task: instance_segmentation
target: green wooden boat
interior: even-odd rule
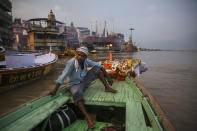
[[[113,107],[114,109],[119,108],[124,109],[125,112],[122,115],[125,120],[125,130],[128,131],[174,131],[175,129],[169,121],[164,113],[159,106],[155,100],[147,91],[137,80],[127,77],[126,77],[125,81],[115,81],[112,87],[118,90],[118,93],[114,94],[104,92],[104,87],[100,81],[101,80],[95,80],[86,90],[84,94],[85,101],[85,105],[91,107]],[[58,91],[56,96],[44,96],[20,107],[17,109],[4,115],[0,116],[0,131],[14,131],[31,130],[38,126],[41,122],[45,121],[46,122],[51,113],[61,106],[66,103],[72,105],[73,103],[73,99],[65,86]],[[88,129],[87,122],[82,119],[78,119],[73,123],[69,126],[63,129],[63,131],[85,131]],[[95,114],[96,118],[95,127],[95,131],[105,129],[106,125],[109,126],[113,125],[115,123],[103,121],[97,121],[97,114]],[[43,123],[42,131],[45,127]]]

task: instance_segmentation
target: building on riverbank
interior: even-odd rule
[[[90,30],[86,27],[78,27],[76,28],[78,35],[79,43],[83,43],[83,41],[86,37],[90,36]]]
[[[21,21],[21,18],[15,18],[13,24],[12,23],[13,37],[13,49],[18,50],[28,50],[28,44],[27,46],[28,38],[27,30],[30,25],[30,23],[24,20]]]
[[[132,28],[130,28],[131,32],[131,34],[130,34],[128,42],[125,42],[122,47],[123,52],[124,51],[131,52],[138,51],[138,49],[134,44],[132,37],[132,32],[134,29]]]
[[[12,16],[11,12],[12,6],[11,2],[8,0],[0,0],[0,24],[1,22],[0,27],[0,45],[5,47],[9,47],[9,49],[12,45],[11,42],[12,44],[12,39],[13,35],[11,27],[12,21]]]
[[[31,25],[27,32],[28,32],[28,46],[30,50],[49,50],[51,46],[53,50],[64,50],[66,46],[66,35],[65,28],[66,28],[64,23],[56,20],[55,17],[55,16],[51,10],[48,15],[48,18],[37,18],[28,20],[29,23],[30,21],[30,25]]]
[[[79,42],[77,28],[75,27],[73,22],[71,22],[70,26],[66,26],[66,37],[67,47],[71,49],[75,49],[79,47]]]
[[[121,50],[121,46],[124,42],[124,35],[120,33],[114,33],[113,28],[111,33],[108,33],[106,22],[105,20],[103,32],[104,33],[100,34],[98,33],[97,24],[96,25],[95,29],[96,29],[94,33],[91,28],[93,27],[91,26],[89,27],[91,27],[89,31],[89,36],[86,36],[83,40],[82,44],[86,45],[89,49],[94,50],[92,49],[97,50],[112,50],[119,51]]]
[[[94,36],[88,36],[84,39],[83,40],[83,44],[88,46],[90,49],[101,50],[111,50],[120,51],[121,49],[121,47],[124,42],[124,35],[119,33],[112,33],[114,34],[110,34],[106,36],[98,36],[92,35]]]

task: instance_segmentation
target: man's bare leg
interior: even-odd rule
[[[108,84],[106,80],[105,79],[103,70],[102,72],[102,67],[101,70],[99,72],[98,76],[100,80],[101,80],[105,87],[105,91],[108,92],[116,93],[118,91],[113,89],[108,85]],[[111,79],[111,78],[110,77],[110,79]],[[112,82],[113,84],[113,81]]]
[[[88,114],[85,108],[83,101],[78,101],[77,104],[79,108],[85,117],[88,123],[88,127],[90,128],[94,128],[94,126],[93,122],[91,118]]]
[[[108,82],[112,87],[113,81],[110,77],[109,75],[104,68],[101,68],[102,73],[103,71],[104,77],[106,77]]]

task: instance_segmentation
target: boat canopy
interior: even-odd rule
[[[6,64],[6,67],[7,69],[12,68],[19,68],[28,67],[40,65],[48,64],[52,62],[56,59],[56,55],[51,53],[47,53],[49,54],[40,55],[36,56],[35,54],[23,54],[7,55],[6,54],[5,59],[4,63]]]

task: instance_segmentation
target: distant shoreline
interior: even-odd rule
[[[165,50],[161,49],[162,50],[158,49],[160,50],[139,50],[142,51],[178,51],[191,52],[197,52],[197,49],[193,50],[167,50],[163,49]]]

